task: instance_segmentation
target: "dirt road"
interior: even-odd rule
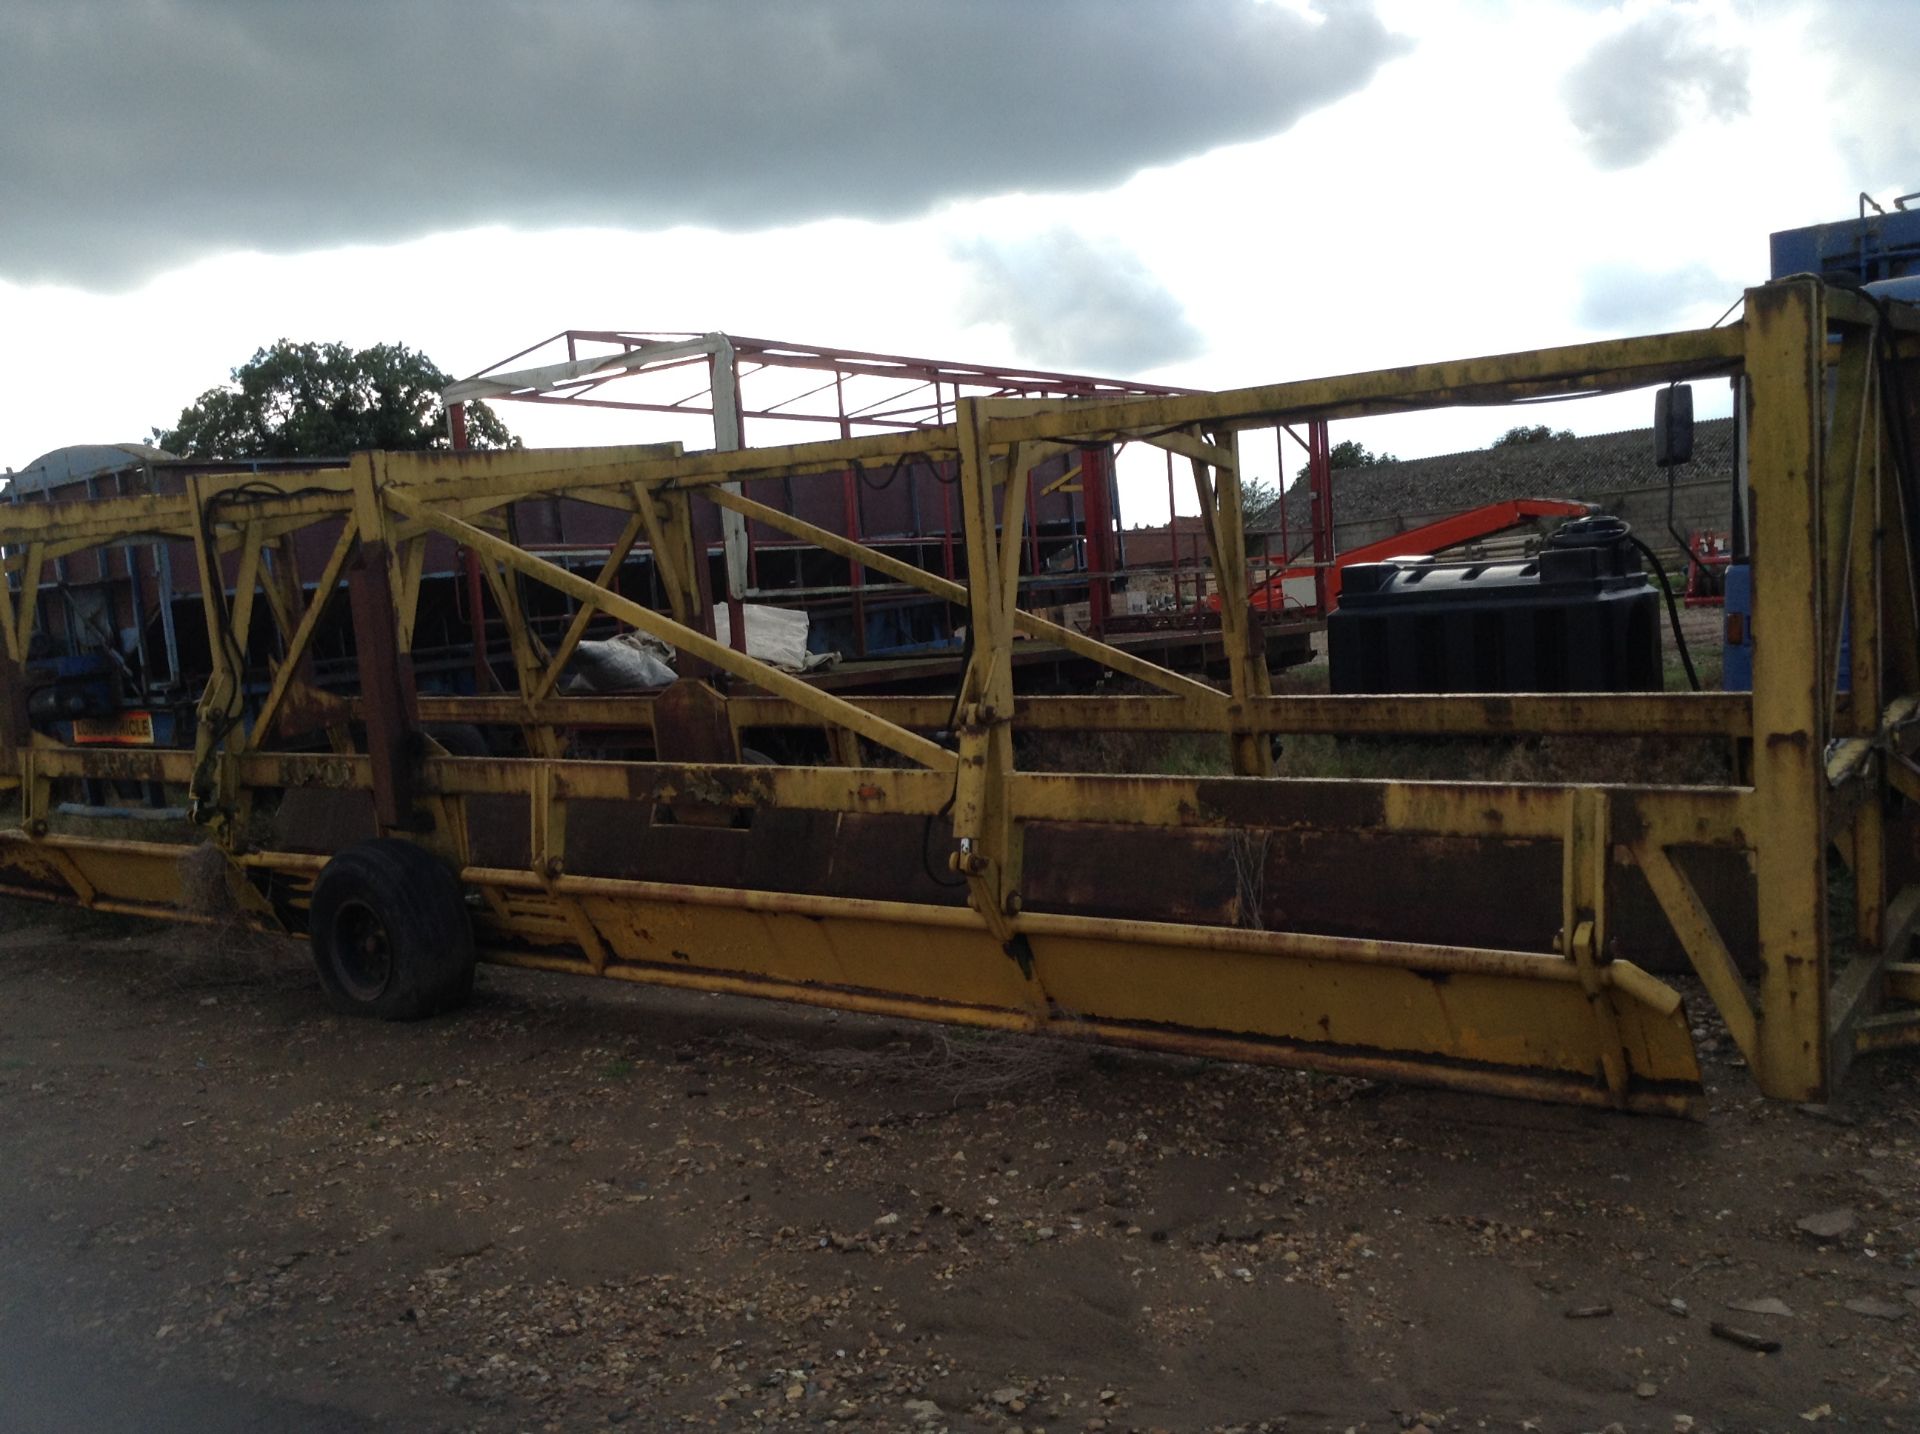
[[[0,1428],[112,1430],[750,1428],[771,1424],[875,1430],[1660,1430],[1920,1429],[1920,1063],[1866,1066],[1843,1105],[1818,1113],[1758,1101],[1721,1040],[1710,1051],[1713,1112],[1703,1123],[1620,1118],[1279,1071],[1082,1051],[727,1000],[490,971],[471,1010],[412,1028],[347,1021],[325,1011],[300,953],[7,903],[0,913]],[[1780,1345],[1762,1354],[1713,1333],[1715,1323]]]

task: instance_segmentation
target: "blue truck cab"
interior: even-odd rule
[[[1920,194],[1902,195],[1891,211],[1880,211],[1863,196],[1860,217],[1776,232],[1770,238],[1770,278],[1777,280],[1797,274],[1815,274],[1824,278],[1868,286],[1875,294],[1920,303],[1920,209],[1902,207]],[[1754,640],[1751,565],[1743,545],[1730,563],[1725,582],[1725,640],[1722,687],[1730,691],[1751,689]],[[1839,678],[1842,688],[1848,686],[1846,636],[1843,629]],[[1734,498],[1736,510],[1743,506],[1744,494],[1737,489]],[[1744,483],[1744,472],[1736,472],[1736,486]]]

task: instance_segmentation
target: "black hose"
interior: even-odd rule
[[[1702,690],[1679,619],[1677,606],[1668,576],[1658,558],[1647,544],[1629,531],[1624,536],[1635,546],[1650,565],[1663,594],[1670,625],[1682,663],[1692,691]]]
[[[1633,545],[1650,566],[1663,594],[1671,630],[1692,691],[1701,691],[1701,685],[1679,620],[1678,607],[1664,567],[1652,549],[1634,533],[1624,519],[1608,514],[1595,514],[1566,521],[1549,538],[1549,545],[1562,548],[1607,547],[1623,541]]]

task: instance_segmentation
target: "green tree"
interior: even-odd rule
[[[1519,425],[1511,428],[1491,444],[1491,448],[1518,446],[1571,439],[1575,435],[1568,429],[1554,430],[1543,424],[1531,426]]]
[[[1335,470],[1367,467],[1399,461],[1390,453],[1374,454],[1363,445],[1353,440],[1344,440],[1332,447],[1329,453],[1329,466]],[[1310,474],[1310,463],[1298,468],[1296,478],[1304,482]]]
[[[423,354],[399,344],[378,344],[360,351],[339,343],[298,343],[281,339],[232,372],[230,385],[209,390],[182,411],[173,429],[153,429],[153,443],[176,454],[204,458],[286,458],[339,456],[367,449],[416,450],[450,448],[445,409],[438,394],[452,380]],[[467,439],[474,448],[512,448],[520,443],[486,404],[467,404]]]
[[[1251,520],[1267,511],[1280,500],[1280,491],[1277,485],[1269,479],[1255,477],[1245,477],[1242,481],[1242,511],[1247,519]]]

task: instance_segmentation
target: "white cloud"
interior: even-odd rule
[[[1807,34],[1813,45],[1829,58],[1832,68],[1830,91],[1839,111],[1839,139],[1857,188],[1889,195],[1920,190],[1920,107],[1915,104],[1915,86],[1920,77],[1920,5],[1911,0],[1830,0],[1809,10]]]
[[[1635,333],[1679,329],[1693,323],[1710,324],[1747,286],[1741,281],[1725,277],[1706,264],[1697,262],[1669,268],[1651,267],[1642,263],[1614,261],[1596,265],[1584,273],[1576,319],[1584,328],[1605,333]]]
[[[1566,76],[1562,96],[1589,158],[1602,169],[1629,168],[1649,159],[1691,122],[1702,117],[1721,120],[1742,116],[1748,109],[1748,59],[1743,50],[1724,47],[1702,17],[1688,10],[1666,7],[1643,11],[1599,42]]]
[[[1206,342],[1177,299],[1132,251],[1113,241],[1091,239],[1067,227],[1058,227],[1012,241],[978,239],[955,244],[954,253],[969,270],[959,305],[962,322],[1002,326],[1019,357],[1042,365],[1123,377],[1194,358],[1204,350]]]

